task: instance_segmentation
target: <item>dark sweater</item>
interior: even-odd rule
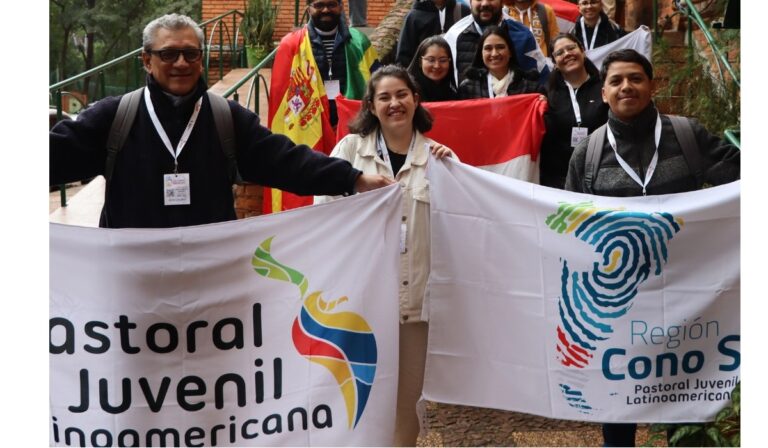
[[[548,109],[544,116],[547,131],[542,142],[540,171],[541,184],[555,188],[563,188],[568,170],[568,166],[573,150],[571,143],[572,128],[577,125],[569,91],[559,71],[554,71],[552,86],[547,95],[548,101]],[[608,106],[602,101],[600,80],[595,77],[591,77],[576,90],[576,97],[580,110],[582,122],[581,126],[587,128],[590,134],[598,127],[607,122]]]
[[[651,104],[629,123],[622,122],[609,111],[608,123],[616,138],[618,152],[621,156],[638,175],[640,179],[644,180],[647,168],[654,154],[654,130],[657,112],[656,108]],[[659,154],[657,167],[647,187],[647,195],[667,194],[691,191],[697,189],[697,182],[686,161],[668,118],[662,115],[662,131],[658,150]],[[709,185],[720,185],[740,179],[740,150],[711,134],[692,118],[691,123],[703,162],[704,180]],[[603,147],[598,171],[593,183],[594,194],[602,196],[625,197],[642,195],[642,188],[620,166],[606,137]],[[565,187],[569,191],[586,192],[584,185],[585,159],[589,139],[584,139],[575,149],[570,161]]]
[[[419,45],[425,38],[436,35],[443,34],[454,24],[454,10],[457,6],[457,0],[447,0],[445,6],[445,23],[442,29],[440,25],[439,10],[431,0],[417,0],[405,18],[398,42],[397,49],[396,62],[405,68],[409,65]],[[470,7],[460,3],[460,17],[464,17],[470,14]]]
[[[179,173],[190,173],[190,205],[164,206],[163,174],[173,173],[174,160],[162,142],[152,123],[142,97],[134,124],[122,149],[117,155],[112,178],[108,186],[100,223],[101,227],[172,227],[204,224],[235,219],[232,189],[224,153],[220,145],[208,99],[204,97],[200,114],[187,143],[178,158]],[[244,180],[278,188],[302,195],[337,195],[352,192],[355,180],[360,172],[345,161],[328,157],[304,145],[295,146],[286,136],[272,133],[261,125],[257,116],[233,101],[229,101],[235,133],[238,168]],[[74,181],[104,174],[107,136],[118,107],[120,97],[109,97],[98,102],[80,114],[76,121],[63,121],[51,129],[49,143],[49,181],[51,185]],[[206,84],[201,80],[194,94],[176,107],[150,77],[148,83],[155,111],[175,149],[191,115],[195,101],[206,91]]]
[[[627,34],[618,24],[610,20],[604,12],[600,12],[601,21],[597,28],[597,36],[595,39],[595,48],[599,47],[612,42]],[[590,43],[595,29],[585,24],[586,38],[582,35],[581,21],[583,16],[579,16],[569,33],[575,36],[583,44],[586,49]]]

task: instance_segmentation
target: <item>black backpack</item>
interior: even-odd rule
[[[692,127],[688,118],[674,115],[665,115],[670,119],[676,139],[679,143],[690,171],[696,179],[697,189],[703,188],[704,184],[703,166],[704,166],[699,147],[694,135]],[[584,192],[594,195],[593,186],[593,182],[597,174],[606,136],[607,123],[595,130],[588,138],[588,143],[585,161]]]
[[[107,184],[111,181],[117,154],[122,148],[127,138],[137,113],[144,87],[143,87],[122,96],[114,119],[112,123],[107,141],[107,155],[104,174]],[[234,132],[234,127],[230,108],[227,100],[219,95],[210,92],[206,92],[210,103],[218,136],[224,153],[227,159],[227,166],[229,178],[232,183],[241,184],[242,180],[237,167]]]

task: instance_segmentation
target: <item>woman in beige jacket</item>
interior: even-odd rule
[[[366,174],[379,174],[393,178],[398,181],[403,191],[403,204],[400,245],[401,255],[399,289],[400,315],[399,378],[395,440],[395,446],[414,446],[419,432],[419,423],[416,412],[416,405],[422,389],[427,344],[427,324],[422,318],[422,308],[430,261],[429,210],[429,191],[425,173],[430,150],[437,158],[456,157],[450,149],[422,135],[431,129],[432,117],[421,104],[417,85],[405,69],[394,64],[380,68],[371,76],[359,113],[349,127],[351,133],[338,142],[331,155],[351,162],[353,166]],[[332,198],[325,196],[315,198],[315,203],[324,202]]]

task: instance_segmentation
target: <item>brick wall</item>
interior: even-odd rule
[[[272,4],[279,4],[278,17],[273,37],[275,41],[279,41],[282,37],[292,31],[294,27],[295,15],[295,0],[273,0]],[[244,8],[245,0],[203,0],[202,5],[202,17],[204,21],[222,14],[232,9],[236,9],[242,11]],[[375,28],[391,9],[396,0],[368,0],[368,25]],[[300,21],[306,9],[306,0],[299,0],[299,21]],[[348,18],[349,10],[345,0],[345,11]],[[218,32],[214,37],[214,43],[218,43]],[[231,21],[227,19],[227,26],[231,28]]]

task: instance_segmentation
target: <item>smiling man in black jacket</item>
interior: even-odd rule
[[[132,126],[120,152],[115,157],[113,170],[107,185],[100,227],[172,227],[204,224],[235,219],[232,185],[226,157],[217,133],[206,85],[202,78],[203,31],[188,17],[170,13],[151,22],[144,29],[142,58],[147,75],[147,83]],[[393,183],[390,179],[362,174],[345,161],[328,157],[304,145],[296,145],[285,136],[272,133],[260,124],[257,116],[233,101],[229,101],[234,130],[237,167],[244,180],[274,187],[304,195],[336,195],[368,190]],[[49,184],[54,185],[89,178],[105,173],[108,135],[117,111],[120,97],[109,97],[100,101],[80,114],[77,120],[61,122],[51,130],[49,142]]]

